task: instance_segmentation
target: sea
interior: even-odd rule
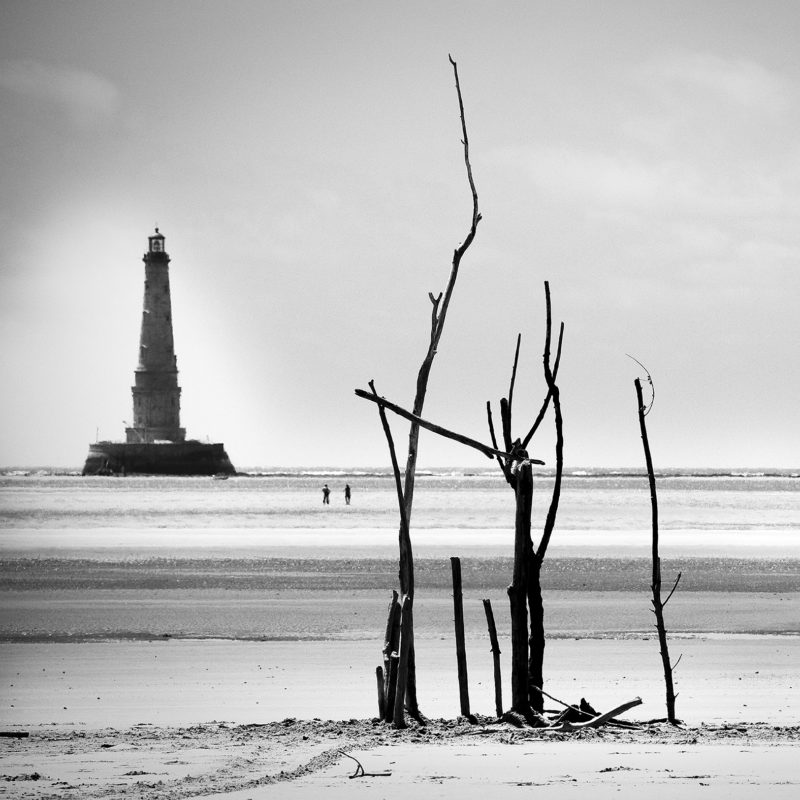
[[[43,641],[175,637],[278,639],[373,638],[383,625],[387,599],[397,587],[397,493],[392,472],[375,468],[302,468],[252,468],[232,477],[82,477],[72,470],[8,468],[0,476],[0,641]],[[656,473],[660,554],[665,590],[680,582],[671,603],[678,632],[800,635],[800,471],[780,469],[670,469]],[[556,523],[542,575],[551,632],[557,636],[645,635],[652,626],[647,598],[652,578],[652,502],[646,473],[635,469],[575,469],[565,473]],[[498,470],[419,469],[411,523],[421,636],[439,637],[452,627],[451,558],[461,559],[465,602],[472,605],[474,631],[485,630],[479,603],[485,596],[504,609],[513,556],[514,494]],[[553,474],[545,469],[535,475],[532,537],[536,546],[552,498]],[[323,504],[323,486],[330,488],[330,504]],[[351,487],[351,503],[345,503],[344,486]]]
[[[397,493],[392,473],[381,470],[317,468],[283,469],[255,468],[231,478],[138,476],[120,477],[82,477],[64,470],[41,468],[0,470],[0,530],[16,528],[78,530],[104,528],[159,529],[315,529],[332,532],[343,529],[393,529],[398,526]],[[691,531],[698,539],[711,532],[735,532],[743,538],[786,534],[789,540],[800,537],[800,470],[693,470],[669,469],[656,474],[660,530]],[[412,525],[427,530],[455,529],[492,531],[513,529],[514,493],[498,471],[451,469],[418,470]],[[607,532],[651,531],[651,503],[647,475],[634,469],[583,469],[566,472],[559,501],[557,530],[595,533],[599,539]],[[552,493],[552,474],[543,471],[534,477],[534,515],[547,513]],[[324,484],[331,488],[330,505],[322,504]],[[352,503],[345,505],[344,485],[351,486]]]

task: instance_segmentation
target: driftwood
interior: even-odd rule
[[[379,405],[381,420],[392,455],[392,465],[397,485],[401,520],[399,535],[399,581],[401,594],[409,600],[404,616],[406,625],[405,646],[401,648],[399,671],[403,695],[399,704],[395,697],[395,725],[398,720],[397,710],[404,701],[413,717],[420,719],[416,689],[416,676],[413,629],[414,566],[410,530],[418,451],[420,424],[412,420],[409,433],[406,465],[401,487],[401,474],[394,452],[394,447],[383,407]],[[478,206],[478,197],[473,178],[469,154],[469,146],[463,101],[456,62],[449,56],[454,74],[461,122],[464,159],[472,200],[472,213],[469,231],[461,244],[454,250],[449,278],[444,292],[436,296],[429,292],[432,307],[429,345],[417,375],[415,396],[412,414],[418,418],[422,414],[430,373],[443,331],[447,313],[463,256],[474,240],[481,217]],[[378,395],[371,383],[372,395],[363,392],[360,396],[372,399]]]
[[[563,706],[565,710],[550,722],[552,726],[564,722],[568,722],[572,723],[593,720],[601,716],[583,697],[578,705],[570,704],[551,695],[539,687],[535,687],[544,696]],[[614,726],[629,728],[638,728],[639,726],[634,723],[622,722],[611,722]]]
[[[500,657],[501,651],[499,645],[494,617],[490,599],[486,598],[483,601],[485,611],[493,658],[495,701],[496,714],[498,718],[502,716],[503,710],[501,673],[500,664]]]
[[[678,724],[675,709],[676,696],[674,691],[673,672],[677,663],[672,665],[669,653],[663,610],[677,588],[681,576],[680,572],[665,601],[661,598],[661,569],[659,551],[658,509],[656,483],[645,418],[652,405],[645,409],[641,381],[637,378],[635,382],[639,422],[648,476],[651,502],[652,538],[652,603],[655,616],[665,682],[667,717],[671,724]],[[652,379],[648,373],[648,381],[652,387]]]
[[[397,675],[396,662],[392,663],[399,645],[400,627],[400,609],[398,601],[398,593],[393,590],[389,608],[383,650],[383,675],[384,679],[383,692],[383,713],[380,718],[390,722],[393,716],[395,691]]]
[[[409,651],[412,640],[412,620],[413,598],[406,594],[400,603],[401,611],[401,625],[399,659],[397,675],[397,682],[394,700],[393,719],[394,725],[398,728],[406,727],[404,710],[409,671]]]
[[[451,564],[453,588],[454,620],[459,688],[460,706],[461,715],[468,719],[473,720],[470,710],[465,638],[461,570],[460,557],[451,557]]]
[[[378,707],[379,711],[378,715],[379,719],[384,720],[386,715],[386,700],[384,684],[384,670],[382,666],[378,666],[376,669],[377,693],[378,697]]]
[[[543,364],[547,393],[533,424],[523,440],[513,440],[512,429],[513,398],[520,350],[520,336],[517,340],[508,396],[500,400],[503,445],[511,457],[496,456],[505,478],[515,493],[516,515],[513,578],[508,590],[511,608],[512,626],[512,710],[533,720],[544,711],[542,694],[537,688],[543,685],[543,665],[545,644],[544,615],[540,579],[542,565],[555,525],[559,502],[563,470],[563,425],[559,390],[556,380],[560,363],[565,325],[560,324],[554,359],[552,353],[553,329],[549,283],[545,281],[546,325]],[[535,549],[531,537],[531,512],[532,478],[527,447],[552,402],[554,411],[556,434],[556,468],[551,499],[542,535]],[[490,403],[487,401],[487,419],[493,447],[498,447]]]
[[[441,436],[452,440],[476,450],[491,459],[495,458],[509,460],[515,459],[515,454],[492,447],[466,436],[459,434],[427,420],[378,395],[374,390],[373,382],[369,381],[372,392],[359,389],[355,389],[356,396],[373,402],[381,409],[388,409],[398,416],[406,419],[417,425]],[[542,465],[546,463],[540,460],[531,459],[531,463]]]
[[[391,771],[377,772],[366,772],[359,760],[347,753],[343,750],[339,750],[340,754],[356,762],[357,767],[353,775],[347,776],[351,779],[362,777],[378,777],[391,776]]]
[[[514,387],[518,363],[520,342],[518,337],[508,397],[500,400],[504,451],[498,447],[491,412],[491,403],[486,404],[492,448],[423,420],[416,411],[410,412],[379,396],[370,382],[371,393],[356,389],[356,395],[377,404],[386,431],[385,413],[387,409],[443,436],[457,440],[496,458],[508,482],[514,490],[516,504],[513,578],[508,593],[511,610],[512,667],[512,696],[511,711],[524,717],[533,725],[538,725],[543,707],[542,693],[535,687],[541,687],[543,682],[542,669],[545,645],[543,610],[540,579],[541,566],[554,529],[558,509],[563,471],[563,426],[559,390],[556,381],[563,343],[564,325],[560,325],[554,359],[552,353],[552,316],[549,283],[545,281],[546,315],[546,329],[543,359],[545,378],[548,389],[545,401],[526,439],[535,431],[550,402],[554,409],[556,434],[556,468],[552,494],[541,538],[535,550],[531,537],[532,465],[544,463],[530,457],[519,439],[512,441],[511,426]]]
[[[533,489],[531,465],[524,461],[511,467],[515,472],[515,493],[516,505],[513,574],[512,581],[507,590],[510,603],[511,624],[512,666],[511,682],[512,698],[511,710],[525,716],[529,713],[530,705],[528,682],[528,638],[529,634],[527,600],[528,579],[532,499]]]
[[[547,728],[548,731],[563,732],[568,732],[581,730],[587,728],[597,728],[628,710],[634,707],[642,704],[642,700],[638,697],[607,712],[605,712],[584,722],[572,722],[564,720],[557,724]]]

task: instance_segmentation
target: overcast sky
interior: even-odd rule
[[[2,329],[0,464],[81,466],[91,440],[123,439],[137,357],[147,236],[159,225],[169,253],[183,424],[190,437],[224,442],[234,465],[386,465],[389,459],[375,408],[352,393],[373,378],[380,393],[409,407],[429,330],[429,293],[444,289],[453,250],[467,234],[471,212],[450,54],[458,61],[482,220],[463,265],[430,383],[425,417],[487,442],[485,403],[506,394],[516,334],[524,336],[514,416],[518,435],[526,430],[542,398],[543,280],[550,280],[555,315],[567,325],[561,374],[567,467],[642,465],[633,380],[643,374],[626,353],[645,364],[655,380],[656,399],[648,424],[656,466],[799,466],[800,462],[800,5],[796,2],[645,2],[375,2],[47,2],[4,0],[0,6],[0,312]],[[491,466],[482,456],[424,434],[420,464]],[[533,443],[536,456],[553,463],[550,431]],[[408,425],[394,422],[401,450]]]

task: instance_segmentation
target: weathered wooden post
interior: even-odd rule
[[[467,718],[471,716],[470,708],[464,626],[463,603],[460,557],[451,557],[451,562],[453,589],[454,619],[459,689],[461,715]]]
[[[391,663],[392,655],[398,651],[400,628],[398,593],[393,589],[388,611],[383,650],[384,700],[384,720],[391,721],[393,712],[393,695],[394,691],[393,678],[396,682],[396,671],[392,674]]]
[[[408,656],[412,641],[413,630],[412,625],[413,597],[404,595],[400,604],[401,629],[400,636],[399,662],[397,676],[397,682],[394,700],[393,721],[396,728],[406,728],[405,711],[404,711],[409,670],[408,665]]]
[[[490,599],[486,598],[483,600],[491,646],[491,650],[493,657],[495,701],[496,715],[499,719],[503,713],[501,672],[500,665],[500,651],[495,622]]]
[[[379,719],[384,720],[385,718],[386,702],[384,687],[384,671],[382,666],[378,666],[376,669],[376,676],[378,700]]]
[[[511,612],[512,670],[512,710],[522,714],[527,718],[530,713],[528,686],[528,627],[527,596],[531,517],[533,486],[531,465],[529,461],[523,460],[514,463],[511,468],[516,477],[515,486],[516,507],[514,564],[512,582],[507,591],[509,596]]]

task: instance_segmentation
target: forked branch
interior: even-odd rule
[[[556,363],[551,365],[551,355],[550,348],[551,340],[552,318],[549,282],[545,281],[546,313],[546,334],[543,358],[544,371],[549,395],[552,399],[555,419],[556,439],[555,451],[556,455],[556,467],[551,501],[545,522],[542,537],[535,554],[536,561],[541,564],[545,556],[555,525],[559,502],[563,471],[563,447],[564,443],[563,434],[563,423],[559,388],[556,382],[557,363],[560,356],[564,327],[561,322]]]

